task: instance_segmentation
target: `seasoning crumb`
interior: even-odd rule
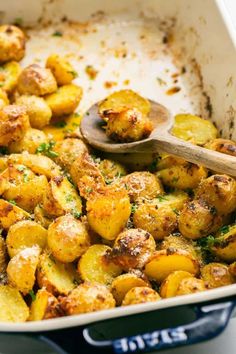
[[[94,80],[97,76],[98,72],[92,65],[87,65],[85,69],[86,74],[88,75],[90,80]]]
[[[117,86],[117,82],[111,81],[107,81],[105,82],[104,83],[104,87],[107,89],[109,89],[115,86]]]
[[[165,86],[167,84],[166,81],[165,81],[159,77],[156,78],[160,86]]]
[[[177,93],[182,89],[180,87],[176,86],[175,86],[171,88],[166,91],[167,96],[168,95],[172,95]]]
[[[125,85],[129,85],[130,84],[130,80],[128,79],[127,79],[123,81],[124,86]]]

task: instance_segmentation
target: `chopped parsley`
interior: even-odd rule
[[[27,173],[24,173],[23,176],[23,182],[26,183],[30,180],[29,179]]]
[[[174,208],[172,209],[174,213],[178,216],[180,213],[178,209]]]
[[[35,301],[36,300],[36,296],[33,290],[30,290],[28,294],[31,296],[32,301]]]
[[[0,149],[0,154],[3,155],[7,154],[8,152],[8,151],[7,147],[1,146]]]
[[[50,143],[43,143],[39,145],[36,151],[37,154],[41,153],[42,154],[48,157],[53,158],[57,157],[58,155],[58,153],[54,152],[52,149],[55,144],[55,142],[53,141],[48,142]]]
[[[74,78],[77,78],[78,77],[78,73],[75,71],[73,70],[68,72],[72,74]]]
[[[57,30],[52,34],[52,36],[57,37],[62,37],[63,35],[63,33],[61,31]]]
[[[72,195],[71,194],[67,194],[65,200],[66,198],[66,202],[72,202],[74,199]]]
[[[18,26],[22,26],[23,24],[23,19],[21,17],[17,17],[16,19],[15,17],[14,24],[14,25]]]
[[[75,211],[74,213],[73,211],[73,216],[77,219],[79,219],[81,217],[82,213],[77,211]]]
[[[173,183],[177,183],[179,179],[179,177],[173,177],[172,180]]]
[[[162,202],[168,199],[164,196],[159,195],[158,197],[157,195],[157,198],[159,202]]]
[[[152,162],[148,167],[148,170],[151,172],[155,172],[157,170],[158,158],[155,158]]]
[[[160,86],[165,86],[167,84],[166,81],[165,81],[162,79],[158,77],[157,76],[157,80]]]
[[[219,231],[221,234],[225,234],[229,232],[230,228],[229,225],[226,225],[222,227],[219,229]]]
[[[93,190],[93,188],[89,187],[87,187],[86,190],[87,193],[91,193]]]
[[[133,203],[131,206],[131,213],[135,213],[135,212],[137,209],[138,208],[136,204]]]
[[[18,166],[17,169],[19,172],[23,172],[25,170],[25,166]]]
[[[11,199],[9,200],[8,201],[8,202],[14,205],[16,205],[16,201]]]
[[[55,121],[54,126],[60,128],[63,128],[68,124],[64,121],[58,121],[60,122],[56,122]]]

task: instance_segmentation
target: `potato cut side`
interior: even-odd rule
[[[179,114],[175,116],[175,121],[171,133],[175,136],[181,139],[192,142],[194,144],[203,145],[217,137],[217,130],[213,124],[208,120],[203,119],[197,116],[189,114]]]
[[[186,202],[187,202],[189,198],[188,194],[183,191],[174,191],[174,192],[167,194],[158,196],[157,198],[152,201],[159,207],[160,207],[163,205],[167,205],[171,207],[172,209],[181,210]]]
[[[25,248],[30,247],[37,245],[42,249],[46,246],[47,240],[47,230],[39,224],[34,221],[30,220],[24,220],[18,222],[11,226],[8,232],[6,240],[7,247],[8,253],[10,257],[14,257],[18,252]]]
[[[24,322],[28,319],[29,315],[29,310],[19,291],[18,290],[7,285],[0,285],[0,321],[5,322]]]
[[[96,245],[90,246],[88,250],[84,253],[79,261],[78,265],[78,269],[81,277],[84,281],[97,282],[101,284],[110,285],[115,277],[121,274],[122,270],[121,268],[110,261],[106,258],[106,254],[112,249],[110,247],[102,244],[98,244]]]
[[[0,199],[0,227],[4,229],[9,229],[11,225],[12,225],[21,220],[30,219],[30,214],[27,213],[27,212],[13,204],[2,199]]]
[[[43,288],[38,290],[35,300],[33,301],[32,302],[30,309],[30,315],[29,320],[32,321],[37,321],[45,319],[60,317],[60,310],[58,301],[56,297],[46,290],[46,289]]]
[[[150,262],[146,264],[145,269],[145,274],[151,279],[153,279],[159,282],[163,281],[168,275],[174,271],[180,270],[188,272],[194,275],[199,274],[199,266],[198,262],[191,254],[186,251],[176,250],[172,253],[172,252],[165,250],[157,251],[155,255]]]
[[[64,264],[60,262],[55,260],[51,255],[46,252],[40,256],[40,259],[37,274],[37,280],[40,287],[44,287],[50,292],[56,295],[61,294],[67,295],[73,288],[75,288],[78,283],[78,275],[76,274],[76,270],[72,264]]]
[[[20,64],[14,61],[10,61],[2,66],[1,68],[0,77],[0,85],[2,89],[8,93],[9,93],[15,89],[19,75],[21,71],[21,69]]]
[[[177,296],[176,295],[180,282],[184,279],[189,277],[193,277],[193,274],[190,273],[185,271],[175,271],[171,273],[170,273],[167,277],[163,282],[160,289],[160,293],[161,297],[166,298]]]
[[[148,287],[150,286],[149,282],[143,279],[137,275],[133,273],[127,273],[119,276],[114,279],[111,285],[111,291],[116,301],[116,304],[119,305],[121,304],[127,292],[131,289],[135,287]]]
[[[226,262],[231,262],[236,261],[236,225],[232,225],[225,234],[221,234],[220,231],[217,236],[220,236],[215,238],[215,241],[211,249],[213,252],[215,254],[221,259]]]

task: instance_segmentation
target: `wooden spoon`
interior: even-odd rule
[[[165,152],[185,159],[188,161],[196,164],[205,166],[214,171],[231,175],[236,177],[236,157],[224,154],[201,147],[195,145],[180,139],[170,134],[173,122],[173,118],[167,108],[158,103],[150,100],[151,106],[151,110],[149,116],[153,123],[154,129],[148,138],[139,141],[128,143],[117,143],[111,140],[107,137],[103,128],[104,122],[98,114],[98,104],[93,105],[86,113],[83,118],[81,124],[81,133],[87,142],[94,147],[105,152],[120,153],[142,153]]]

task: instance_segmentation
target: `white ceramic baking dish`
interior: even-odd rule
[[[222,1],[218,0],[121,0],[117,1],[105,0],[40,0],[36,1],[22,0],[1,0],[0,5],[0,23],[17,22],[30,27],[27,54],[22,62],[23,66],[33,61],[42,63],[50,52],[67,54],[79,73],[78,83],[84,87],[84,98],[78,110],[83,113],[92,103],[98,101],[113,90],[126,87],[134,89],[142,94],[167,106],[173,114],[181,112],[189,112],[200,114],[213,120],[224,137],[236,139],[236,129],[234,125],[236,104],[236,35]],[[79,327],[94,323],[98,324],[105,320],[122,318],[124,322],[119,322],[119,329],[124,328],[123,334],[117,337],[126,336],[130,331],[132,321],[145,323],[145,318],[141,313],[155,313],[156,318],[165,318],[165,309],[172,308],[168,313],[169,325],[159,324],[158,330],[141,335],[138,330],[133,332],[131,337],[108,341],[108,327],[102,322],[100,329],[105,340],[93,337],[95,327],[84,330],[84,337],[90,344],[101,347],[112,345],[117,352],[149,351],[196,342],[214,337],[222,331],[227,324],[234,305],[236,290],[236,284],[201,293],[168,299],[157,302],[137,305],[75,316],[21,324],[0,323],[0,332],[30,333],[36,335],[42,340],[52,343],[48,339],[52,333],[58,333],[53,339],[63,336],[61,330],[74,327],[73,332]],[[188,306],[196,309],[196,319],[190,323],[174,327],[175,312],[181,307],[183,313]],[[92,81],[88,79],[84,69],[86,65],[93,65],[98,71],[97,78]],[[166,95],[167,89],[177,85],[181,89],[176,95]],[[178,76],[178,83],[173,82],[173,73],[182,71],[182,75]],[[68,349],[64,348],[68,354],[73,352]],[[110,326],[117,326],[112,321]]]

